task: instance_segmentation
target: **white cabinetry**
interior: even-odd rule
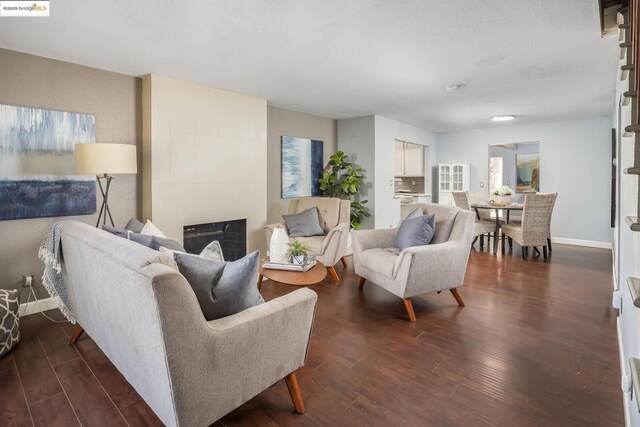
[[[439,166],[438,181],[438,204],[454,205],[451,191],[469,191],[470,187],[470,164],[440,164]]]
[[[425,159],[424,146],[395,140],[394,145],[394,172],[395,176],[422,177],[425,175],[424,168]]]

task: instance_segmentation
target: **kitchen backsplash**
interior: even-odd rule
[[[395,193],[402,192],[420,193],[419,194],[425,193],[425,181],[424,177],[396,177],[394,181],[394,189]]]

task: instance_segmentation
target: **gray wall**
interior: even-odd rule
[[[7,50],[0,49],[0,103],[5,104],[96,114],[96,142],[103,142],[137,144],[140,148],[141,134],[141,80],[137,78]],[[38,296],[47,296],[40,286],[43,264],[37,257],[38,248],[44,236],[54,222],[62,218],[40,218],[21,220],[0,221],[0,288],[20,288],[23,274],[34,272]],[[139,212],[139,194],[136,176],[117,176],[112,185],[110,207],[115,221],[121,225]],[[64,218],[95,224],[97,215]]]
[[[337,121],[333,119],[311,115],[294,111],[268,106],[267,111],[267,223],[282,222],[281,215],[287,213],[289,199],[281,199],[281,136],[292,136],[324,141],[323,149],[325,165],[329,161],[329,157],[337,151]]]
[[[471,191],[487,191],[488,171],[488,145],[539,141],[541,192],[558,192],[558,197],[553,215],[552,232],[554,237],[603,242],[611,242],[612,232],[610,225],[610,185],[611,131],[612,123],[610,118],[593,118],[595,119],[498,127],[438,134],[438,163],[470,163]],[[480,187],[480,181],[485,182],[485,188]]]

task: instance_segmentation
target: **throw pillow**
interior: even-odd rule
[[[206,320],[212,320],[228,316],[242,311],[248,308],[265,303],[256,286],[256,278],[258,270],[259,252],[256,251],[239,260],[231,262],[221,262],[206,259],[196,255],[177,253],[173,253],[180,272],[190,284],[197,298]]]
[[[149,236],[155,236],[163,238],[164,238],[168,237],[149,220],[148,219],[140,233],[141,234]]]
[[[307,237],[320,235],[324,235],[324,231],[320,224],[318,209],[317,207],[313,207],[298,214],[282,215],[284,221],[290,238],[301,237]]]
[[[115,235],[126,239],[131,240],[155,250],[158,250],[162,246],[175,251],[186,252],[186,250],[177,242],[173,240],[156,236],[149,236],[107,225],[103,225],[102,229]]]
[[[429,244],[433,237],[435,230],[435,214],[424,215],[414,218],[408,218],[402,221],[399,227],[394,240],[394,245],[401,250],[403,250],[409,247],[420,246]]]
[[[213,241],[208,245],[201,251],[200,256],[206,259],[224,262],[224,255],[220,243],[217,241]]]
[[[145,224],[140,221],[134,217],[132,217],[125,226],[124,229],[127,230],[137,233],[141,233],[143,229]]]
[[[419,208],[414,209],[405,219],[412,219],[420,217],[424,215],[422,208],[417,207]]]

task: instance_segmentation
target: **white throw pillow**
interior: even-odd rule
[[[140,234],[150,236],[154,236],[163,238],[167,238],[167,236],[149,220],[147,220]]]
[[[218,241],[213,241],[204,248],[200,254],[201,257],[211,260],[225,262],[223,252],[221,246]]]

